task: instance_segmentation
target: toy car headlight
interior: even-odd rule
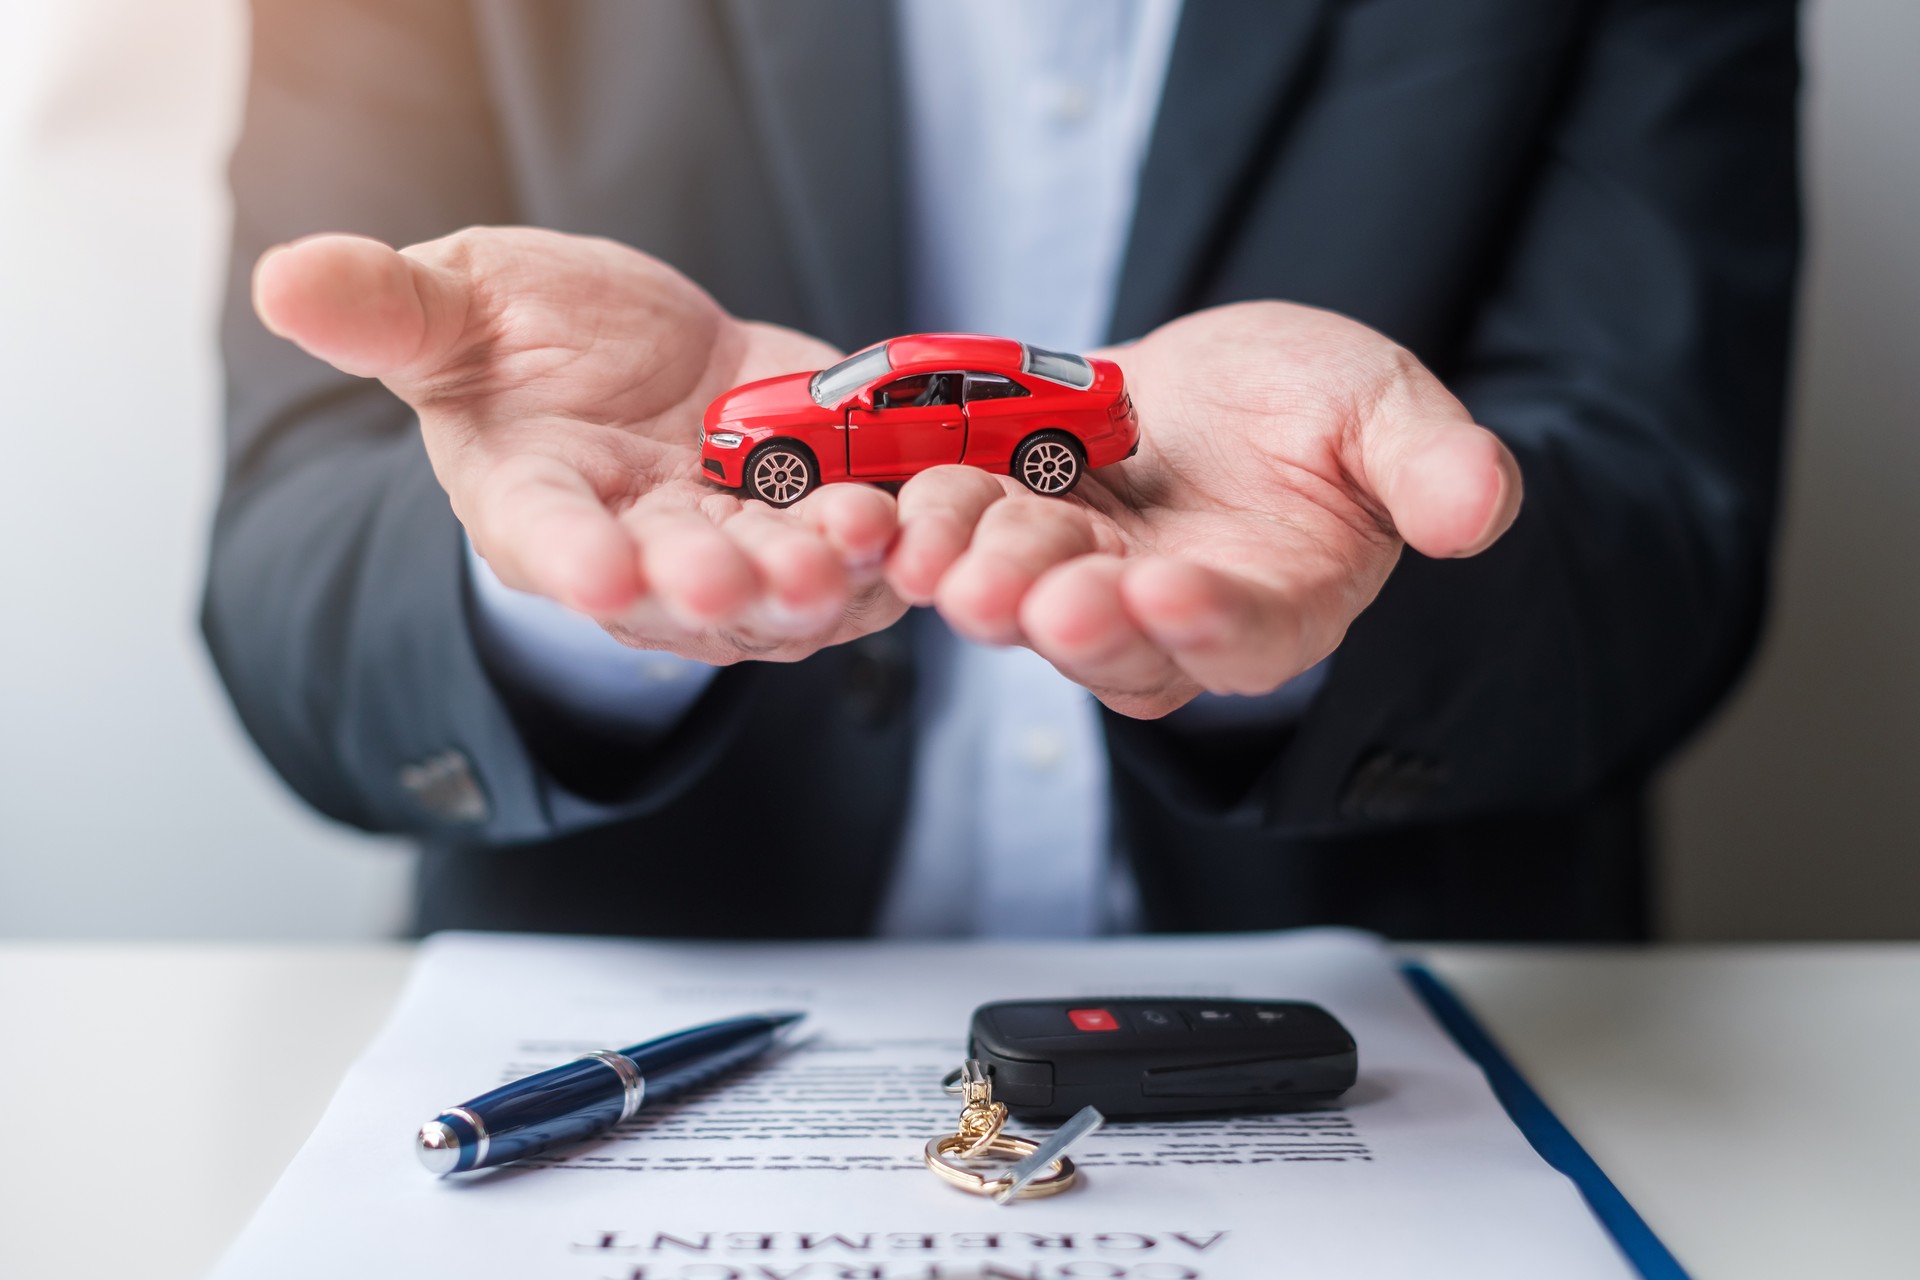
[[[728,449],[738,448],[742,443],[744,438],[739,432],[711,432],[707,436],[707,443],[717,448]]]

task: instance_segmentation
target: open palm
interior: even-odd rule
[[[784,512],[722,493],[699,479],[699,418],[714,395],[746,380],[823,366],[838,357],[830,346],[787,329],[735,320],[692,282],[658,261],[613,242],[529,229],[476,229],[400,251],[355,236],[318,236],[269,252],[255,269],[255,306],[270,328],[345,371],[379,378],[416,411],[434,470],[476,548],[508,585],[552,598],[595,617],[625,642],[719,664],[749,657],[793,658],[892,623],[907,607],[883,583],[879,566],[896,529],[893,498],[866,485],[829,486]]]
[[[1026,495],[1011,479],[952,466],[921,474],[898,495],[901,531],[888,573],[906,599],[935,603],[956,629],[978,640],[1029,645],[1118,711],[1137,716],[1163,715],[1203,691],[1266,693],[1330,653],[1384,583],[1405,543],[1432,556],[1474,555],[1503,533],[1517,511],[1522,489],[1515,459],[1411,355],[1371,329],[1327,312],[1279,303],[1248,303],[1196,313],[1105,355],[1121,364],[1142,419],[1143,445],[1134,459],[1090,474],[1068,501]]]

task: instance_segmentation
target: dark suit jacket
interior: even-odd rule
[[[1232,738],[1107,717],[1117,821],[1156,929],[1239,929],[1339,920],[1425,937],[1632,937],[1646,928],[1641,790],[1654,767],[1730,686],[1757,634],[1774,520],[1797,234],[1795,12],[1782,0],[1186,0],[1110,329],[1125,339],[1191,309],[1252,297],[1300,300],[1353,315],[1411,348],[1519,455],[1528,499],[1513,532],[1482,558],[1442,564],[1409,554],[1348,636],[1310,713],[1289,731]],[[889,4],[854,0],[256,0],[251,91],[232,170],[237,212],[227,319],[228,455],[204,610],[206,636],[243,720],[275,767],[316,807],[346,822],[423,839],[421,924],[671,934],[849,935],[869,928],[900,830],[913,740],[906,713],[912,654],[899,629],[795,664],[731,668],[665,742],[597,741],[492,679],[467,622],[459,531],[405,408],[377,384],[340,375],[263,332],[246,302],[249,266],[267,245],[318,229],[354,230],[404,245],[476,223],[526,223],[617,238],[676,264],[736,313],[807,329],[850,349],[903,329],[900,110]]]

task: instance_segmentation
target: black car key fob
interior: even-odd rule
[[[1210,1111],[1274,1111],[1295,1109],[1332,1100],[1356,1082],[1358,1053],[1352,1036],[1335,1017],[1317,1005],[1302,1002],[1219,999],[1082,998],[996,1002],[975,1009],[971,1022],[970,1055],[987,1065],[995,1098],[1015,1111],[1035,1115],[1065,1115],[1091,1104],[1110,1118]]]

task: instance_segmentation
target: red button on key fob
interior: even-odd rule
[[[1118,1021],[1112,1013],[1102,1007],[1089,1009],[1073,1009],[1068,1011],[1069,1018],[1077,1030],[1091,1032],[1106,1032],[1119,1030]]]

